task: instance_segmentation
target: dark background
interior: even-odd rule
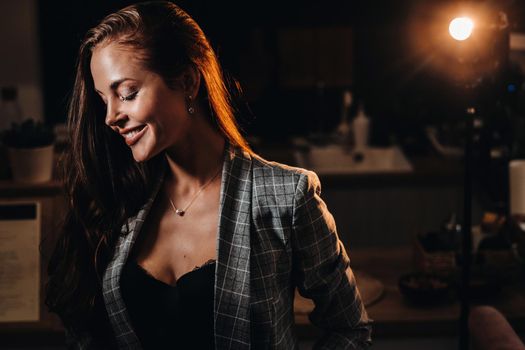
[[[394,140],[413,150],[425,150],[421,129],[427,124],[449,118],[454,119],[459,96],[455,86],[427,63],[431,51],[418,51],[411,39],[419,30],[417,26],[439,20],[436,9],[454,2],[405,0],[389,1],[228,1],[193,0],[176,2],[201,25],[217,52],[227,77],[238,80],[245,93],[237,97],[238,118],[246,134],[259,136],[268,140],[281,140],[293,135],[307,135],[318,132],[329,132],[336,126],[340,113],[343,89],[351,89],[357,101],[363,104],[373,123],[372,144],[388,144]],[[54,124],[65,120],[67,100],[72,86],[76,54],[84,33],[107,14],[137,1],[39,1],[39,22],[41,41],[45,118],[48,123]],[[512,94],[521,94],[521,72],[508,66],[503,73],[485,85],[485,103],[512,99],[505,87],[512,81],[517,88]],[[510,31],[525,31],[524,1],[486,1],[495,11],[502,10],[508,14]],[[290,41],[298,46],[289,47]],[[298,76],[303,80],[294,82]]]

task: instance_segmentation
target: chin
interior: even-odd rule
[[[136,151],[132,150],[132,155],[134,159],[137,163],[142,163],[152,158],[152,156],[146,152],[140,151]]]
[[[137,163],[143,163],[153,158],[158,154],[161,152],[157,151],[154,151],[149,149],[145,149],[141,148],[143,149],[132,149],[132,155],[134,159]]]

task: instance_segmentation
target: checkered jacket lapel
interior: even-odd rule
[[[218,243],[214,306],[215,312],[215,333],[216,349],[248,349],[250,345],[250,297],[250,236],[252,173],[250,156],[239,149],[231,146],[225,155],[222,173]],[[120,237],[117,243],[113,259],[108,265],[103,278],[103,295],[108,314],[119,348],[134,349],[141,349],[140,342],[133,329],[120,291],[120,278],[123,267],[146,218],[162,183],[163,172],[152,195],[136,216],[130,218],[121,230],[130,233]]]
[[[216,274],[214,306],[215,304],[215,340],[217,349],[250,349],[250,238],[251,216],[252,170],[252,162],[250,156],[239,149],[232,147],[226,156],[222,176],[218,244],[218,260]]]
[[[126,234],[119,237],[113,257],[113,260],[109,263],[103,277],[103,296],[108,316],[115,334],[119,348],[134,349],[141,349],[140,342],[132,328],[130,318],[128,314],[121,294],[120,285],[120,278],[122,270],[137,236],[140,231],[163,181],[158,181],[149,199],[134,217],[130,217],[122,228],[121,233]],[[164,177],[164,167],[161,172],[160,180]]]

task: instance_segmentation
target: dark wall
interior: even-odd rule
[[[422,57],[418,57],[409,43],[410,22],[414,21],[416,4],[427,3],[434,4],[449,3],[437,0],[424,2],[415,0],[383,1],[236,1],[189,0],[176,2],[201,24],[217,52],[227,76],[239,81],[245,92],[237,101],[241,124],[247,133],[272,138],[283,138],[295,134],[303,135],[318,131],[329,131],[337,124],[340,113],[341,97],[344,88],[353,90],[358,100],[364,103],[375,124],[372,140],[377,144],[388,143],[393,132],[402,135],[419,132],[421,125],[432,120],[432,116],[416,104],[442,106],[449,96],[440,92],[450,90],[421,67]],[[105,15],[134,1],[41,1],[39,12],[42,42],[45,109],[46,120],[52,124],[65,120],[65,108],[72,84],[76,53],[84,33]],[[509,13],[512,30],[525,30],[523,23],[523,3],[516,1],[499,1],[498,6]]]

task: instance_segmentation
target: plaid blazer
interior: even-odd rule
[[[293,298],[296,286],[302,296],[313,299],[315,307],[309,317],[312,323],[325,331],[313,348],[320,349],[361,349],[370,346],[371,326],[359,294],[346,252],[337,236],[335,222],[320,197],[320,183],[315,173],[265,160],[235,147],[228,147],[225,153],[221,185],[214,306],[214,330],[216,349],[297,349],[297,340],[294,330]],[[135,333],[121,295],[119,279],[124,264],[153,202],[162,181],[158,181],[157,187],[141,210],[122,227],[125,234],[118,241],[114,255],[105,272],[103,279],[103,295],[106,308],[119,348],[128,349],[141,349],[140,343]],[[76,348],[90,348],[94,346],[89,335],[78,336],[70,335]]]

